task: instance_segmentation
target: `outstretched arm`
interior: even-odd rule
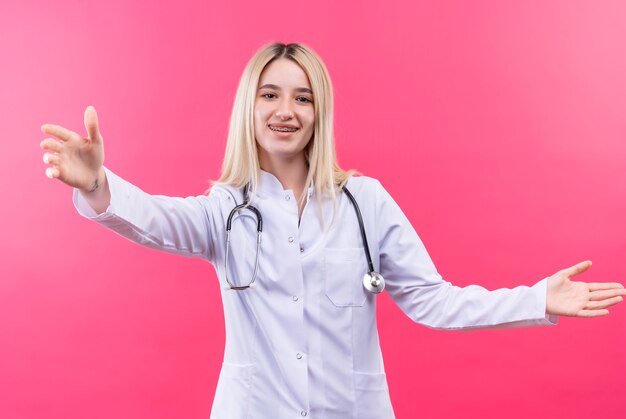
[[[49,166],[46,170],[46,175],[52,179],[57,179],[74,188],[74,203],[80,214],[94,220],[104,226],[137,243],[153,248],[187,256],[202,257],[212,260],[213,251],[213,239],[217,237],[214,214],[220,213],[218,196],[212,199],[206,196],[180,198],[149,194],[117,176],[103,166],[104,158],[103,136],[100,132],[96,110],[90,105],[84,112],[84,122],[87,133],[86,137],[58,125],[44,124],[40,129],[51,137],[43,140],[40,145],[45,153],[43,159]]]
[[[555,315],[579,317],[596,317],[610,314],[607,308],[621,302],[626,291],[621,283],[591,283],[572,281],[571,278],[588,270],[592,265],[591,261],[585,261],[558,272],[548,278],[547,290],[546,313]]]
[[[596,317],[608,314],[607,308],[621,301],[626,292],[621,284],[611,283],[588,283],[571,281],[572,277],[585,271],[591,266],[591,262],[585,262],[560,271],[538,282],[531,287],[521,286],[510,289],[504,288],[491,290],[475,285],[459,287],[443,280],[436,270],[424,246],[406,217],[384,188],[378,187],[378,212],[375,226],[369,230],[378,229],[378,248],[380,252],[380,271],[386,279],[389,294],[402,310],[413,320],[432,328],[454,330],[469,330],[483,328],[519,327],[555,324],[558,316]]]

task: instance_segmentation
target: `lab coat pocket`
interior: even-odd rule
[[[390,400],[385,373],[367,373],[354,371],[354,385],[355,389],[357,413],[356,417],[360,419],[390,419],[394,418],[393,411]]]
[[[334,305],[338,307],[356,307],[363,306],[367,297],[367,293],[362,284],[362,279],[367,269],[367,264],[363,248],[343,248],[339,249],[325,249],[324,270],[325,291],[327,296]]]
[[[244,418],[248,417],[248,412],[252,387],[251,383],[254,369],[254,364],[237,364],[223,363],[219,378],[211,414],[211,419],[232,418]]]

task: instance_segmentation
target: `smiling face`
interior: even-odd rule
[[[255,137],[257,142],[261,167],[268,166],[271,162],[278,163],[282,161],[305,160],[304,150],[313,136],[315,116],[312,90],[307,76],[300,66],[291,59],[281,58],[271,62],[263,71],[259,80],[259,85],[255,99],[254,116]]]

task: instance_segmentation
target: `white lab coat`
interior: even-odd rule
[[[273,175],[263,171],[255,205],[264,217],[258,276],[254,288],[243,291],[226,290],[224,271],[226,220],[232,208],[242,201],[241,190],[216,185],[208,196],[177,198],[149,195],[106,169],[111,193],[111,202],[107,212],[97,215],[75,190],[74,204],[81,214],[140,244],[178,254],[206,259],[215,265],[221,287],[226,327],[225,354],[211,415],[214,419],[267,418],[384,419],[393,417],[376,325],[376,297],[363,289],[362,281],[367,265],[358,223],[353,206],[344,194],[339,195],[334,220],[331,200],[323,199],[321,207],[312,188],[299,225],[296,198],[291,190],[285,190]],[[432,328],[455,329],[547,325],[556,323],[556,317],[546,315],[546,279],[535,285],[489,291],[479,286],[457,287],[441,279],[418,236],[398,206],[377,180],[367,177],[353,177],[347,184],[360,206],[375,267],[387,280],[386,291],[411,319]],[[254,268],[256,243],[256,220],[249,211],[242,211],[233,222],[230,263],[231,278],[239,284],[248,284]]]

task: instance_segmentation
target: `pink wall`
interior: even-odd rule
[[[622,1],[376,1],[244,2],[171,1],[151,2],[58,0],[54,2],[0,1],[0,118],[2,122],[0,247],[0,418],[208,418],[223,351],[224,331],[219,291],[211,265],[140,248],[79,217],[72,207],[70,189],[45,177],[40,148],[42,122],[58,123],[83,133],[82,112],[89,103],[97,107],[106,144],[106,165],[149,192],[176,195],[200,194],[219,173],[230,109],[239,76],[247,60],[260,45],[273,40],[305,42],[325,59],[335,85],[338,152],[342,164],[380,179],[409,216],[445,278],[459,285],[477,283],[492,288],[529,284],[588,257],[595,266],[581,278],[590,281],[625,281],[622,266],[626,249],[626,53],[626,7]],[[617,306],[608,318],[585,320],[562,318],[558,327],[466,333],[438,332],[411,323],[385,295],[380,300],[379,324],[392,398],[398,418],[624,418],[626,414],[623,374],[626,370],[626,307]]]

